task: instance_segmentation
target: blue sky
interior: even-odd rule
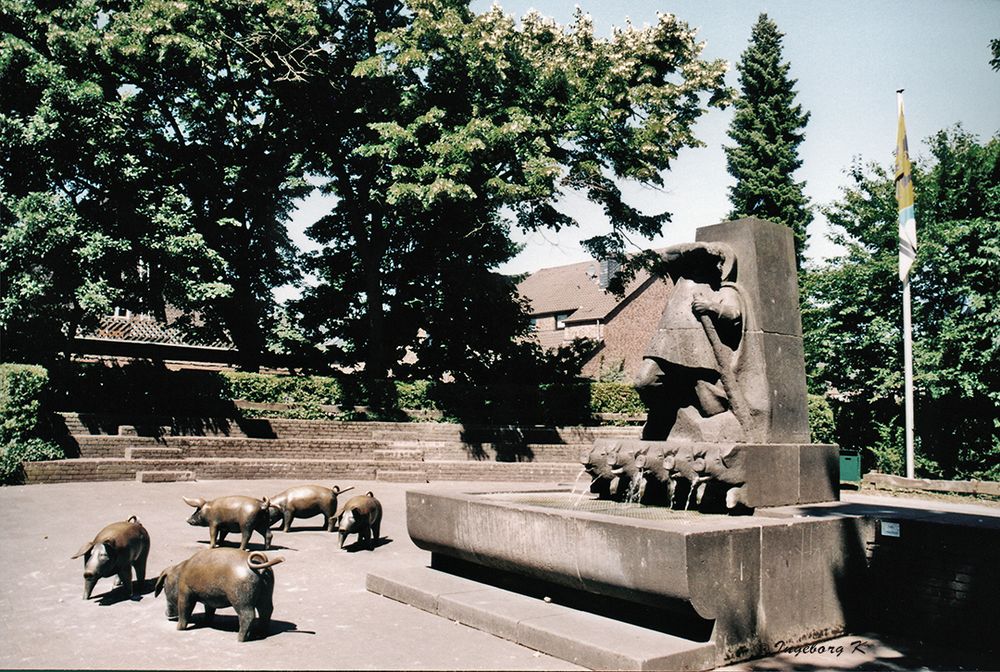
[[[766,12],[784,34],[784,59],[791,64],[791,76],[797,79],[797,101],[812,114],[799,152],[804,164],[794,177],[806,183],[806,195],[818,206],[836,200],[847,181],[844,172],[855,158],[891,165],[896,135],[896,90],[904,87],[908,137],[912,157],[928,155],[923,139],[958,122],[984,140],[1000,132],[1000,73],[991,70],[989,40],[1000,37],[1000,0],[876,0],[847,2],[808,0],[776,0],[765,2],[722,0],[599,1],[579,0],[579,7],[592,15],[598,35],[605,36],[629,17],[635,26],[655,22],[657,11],[672,13],[698,30],[697,38],[706,43],[703,58],[729,60],[728,84],[738,88],[736,65],[749,40],[751,27],[761,12]],[[673,220],[655,240],[634,240],[640,246],[656,247],[693,239],[695,228],[723,220],[728,211],[727,187],[733,183],[726,170],[722,145],[730,143],[726,133],[732,116],[731,110],[709,112],[696,127],[696,135],[708,146],[683,151],[666,178],[665,190],[623,185],[631,204],[647,212],[671,211]],[[572,193],[562,200],[562,209],[582,221],[578,229],[515,236],[526,244],[522,254],[498,270],[508,273],[526,272],[587,259],[578,241],[609,229],[601,211]],[[575,4],[562,0],[509,0],[499,3],[506,12],[520,17],[532,8],[564,24],[571,21]],[[290,226],[294,241],[306,250],[313,246],[300,232],[325,213],[325,202],[318,197],[305,200]],[[818,214],[810,228],[809,256],[819,259],[836,251],[825,239],[826,221]],[[481,12],[493,3],[477,0],[472,7]]]

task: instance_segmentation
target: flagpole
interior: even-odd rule
[[[913,378],[911,324],[911,305],[910,282],[908,275],[903,283],[903,331],[904,367],[905,425],[905,444],[906,478],[914,479],[914,445],[913,430],[914,426],[913,409]]]
[[[911,298],[909,273],[908,269],[902,280],[903,318],[904,381],[904,422],[905,444],[905,460],[906,478],[914,479],[914,443],[913,430],[914,426],[913,409],[913,383]],[[903,120],[903,103],[902,90],[897,90],[898,118]]]

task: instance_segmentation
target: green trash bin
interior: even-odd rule
[[[861,460],[859,451],[848,449],[840,449],[840,480],[843,482],[861,482]]]

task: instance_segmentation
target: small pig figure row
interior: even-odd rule
[[[381,505],[370,490],[364,495],[353,497],[338,509],[338,495],[354,488],[341,489],[337,486],[330,488],[314,485],[304,485],[290,488],[270,499],[266,497],[260,500],[244,496],[227,496],[208,501],[184,497],[184,502],[196,509],[187,522],[194,526],[208,527],[211,547],[219,545],[229,532],[239,532],[241,536],[240,550],[246,549],[253,531],[258,531],[264,538],[265,550],[270,548],[272,537],[271,526],[279,520],[283,522],[282,530],[289,533],[293,518],[307,518],[322,514],[325,528],[330,532],[338,530],[342,549],[348,534],[357,533],[360,541],[367,542],[371,548],[379,537],[382,513]]]
[[[197,509],[187,522],[192,525],[209,527],[211,548],[199,551],[181,563],[164,569],[156,581],[154,597],[165,591],[168,618],[178,620],[178,629],[185,629],[196,602],[204,603],[206,622],[212,618],[217,608],[233,606],[239,617],[239,641],[247,640],[255,609],[264,628],[271,618],[274,580],[271,567],[283,561],[281,557],[271,560],[262,552],[245,553],[252,531],[257,530],[265,538],[265,549],[269,549],[272,536],[270,526],[279,520],[283,520],[283,531],[290,531],[291,520],[324,514],[324,526],[331,533],[338,522],[341,549],[348,534],[355,533],[372,548],[379,537],[382,512],[381,505],[371,492],[352,498],[337,509],[337,495],[350,489],[299,486],[288,489],[271,500],[238,496],[224,497],[209,501],[183,498]],[[134,515],[126,521],[113,523],[104,528],[72,557],[84,557],[84,599],[89,599],[98,579],[117,575],[125,590],[132,596],[134,584],[142,588],[150,545],[149,534]],[[216,548],[229,532],[241,532],[240,549]],[[131,582],[134,569],[137,582]]]

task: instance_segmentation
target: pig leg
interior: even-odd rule
[[[144,585],[146,569],[147,556],[144,556],[137,559],[133,564],[134,570],[135,570],[136,582],[134,586],[134,591],[141,593],[143,589]]]
[[[257,606],[258,622],[257,629],[261,638],[265,638],[268,634],[271,616],[273,612],[273,602],[270,594],[264,591],[264,594],[260,595]]]
[[[241,528],[241,542],[239,546],[240,550],[246,550],[248,545],[251,534],[252,534],[253,528],[248,525]],[[266,551],[266,545],[265,548]]]
[[[263,525],[259,524],[259,518],[257,527],[256,525],[256,529],[264,539],[264,550],[271,548],[271,541],[274,537],[274,533],[272,532],[270,527],[268,527],[266,523]],[[249,539],[254,528],[251,528],[249,532],[247,532],[247,539]]]
[[[217,608],[206,604],[204,610],[204,617],[203,621],[206,625],[210,623],[213,619]]]
[[[127,595],[131,596],[133,592],[132,573],[132,569],[130,565],[126,565],[118,572],[118,576],[120,583],[124,588]]]
[[[179,590],[177,598],[177,608],[178,614],[177,629],[182,630],[186,629],[188,622],[191,618],[193,611],[196,602],[187,590]]]
[[[372,528],[373,536],[373,540],[377,541],[380,537],[380,528],[381,520],[377,520],[377,521],[373,523]]]
[[[217,540],[219,529],[218,531],[217,527],[215,523],[210,523],[209,526],[210,544],[210,548],[215,548],[221,540],[221,538]]]
[[[239,622],[239,626],[238,641],[245,642],[249,634],[250,628],[254,618],[255,613],[253,605],[244,605],[237,610]]]
[[[293,518],[293,514],[291,510],[286,508],[283,512],[283,532],[289,532],[291,524]]]

